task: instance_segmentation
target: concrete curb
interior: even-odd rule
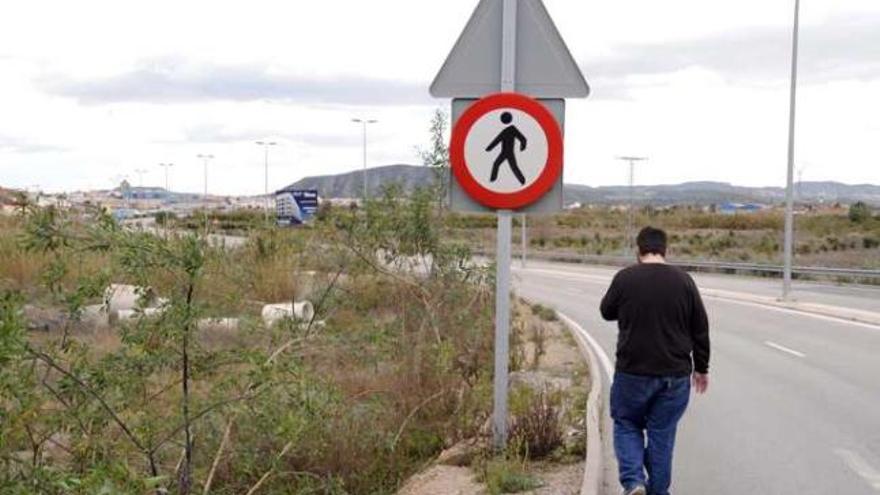
[[[701,288],[700,291],[704,296],[756,304],[809,314],[870,325],[880,326],[880,313],[856,309],[825,305],[816,303],[794,302],[786,302],[772,297],[762,296],[739,292],[717,289]]]
[[[603,383],[597,357],[591,347],[573,324],[569,317],[557,312],[564,324],[577,343],[588,363],[590,374],[591,386],[587,401],[586,433],[587,441],[587,448],[584,475],[581,491],[581,495],[599,495],[604,482],[603,477],[604,473],[603,458],[603,443],[600,431],[601,411]]]

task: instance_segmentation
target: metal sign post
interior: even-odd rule
[[[521,266],[523,269],[527,268],[527,216],[524,212],[521,217]]]
[[[495,337],[494,385],[493,434],[493,446],[499,451],[505,448],[507,440],[507,429],[509,354],[510,302],[511,244],[512,214],[511,210],[499,210],[497,214],[496,294]]]
[[[504,450],[507,440],[508,380],[509,368],[510,293],[512,212],[508,210],[499,210],[497,216],[496,296],[495,363],[494,380],[493,445],[497,451]],[[500,88],[502,92],[514,92],[516,88],[516,50],[517,0],[503,0],[502,53],[502,79]]]
[[[513,212],[523,213],[523,264],[526,256],[525,213],[553,213],[562,210],[562,164],[565,97],[588,97],[589,87],[544,6],[542,0],[481,0],[431,87],[433,97],[453,97],[453,129],[450,150],[450,201],[453,211],[468,212],[497,211],[497,217],[493,445],[499,451],[506,447],[507,437],[512,231]],[[504,173],[499,176],[500,166],[505,164]]]

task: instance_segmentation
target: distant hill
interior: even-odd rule
[[[637,202],[661,205],[676,204],[714,204],[726,202],[771,204],[785,202],[785,189],[781,187],[746,187],[717,182],[688,182],[676,185],[635,186],[633,194]],[[871,204],[880,205],[880,186],[872,185],[849,185],[833,182],[806,182],[794,185],[797,202],[822,203],[850,203],[861,201]],[[566,203],[578,202],[586,204],[617,204],[629,201],[629,188],[625,186],[609,186],[596,188],[578,185],[566,185]]]
[[[786,191],[780,187],[747,187],[718,182],[688,182],[676,185],[636,186],[634,192],[636,202],[659,205],[678,204],[708,204],[728,202],[751,203],[779,203],[784,201]],[[831,203],[835,202],[848,203],[860,201],[880,206],[880,185],[850,185],[834,182],[805,182],[795,186],[800,196],[799,201]],[[399,183],[407,193],[419,186],[429,186],[434,179],[434,172],[428,167],[408,165],[391,165],[367,170],[370,194],[375,195],[386,184]],[[306,178],[289,186],[298,189],[317,189],[324,198],[359,198],[363,193],[363,170],[348,173]],[[565,185],[565,200],[567,204],[577,203],[588,204],[622,204],[628,201],[630,192],[628,186],[613,186],[593,187],[581,185]]]
[[[434,171],[429,167],[406,165],[391,165],[367,169],[367,181],[370,196],[373,196],[382,190],[383,186],[394,183],[400,184],[407,193],[418,187],[425,187],[431,185],[434,179]],[[304,178],[288,187],[298,189],[317,189],[322,197],[335,199],[344,198],[360,198],[363,194],[363,182],[364,174],[362,170],[342,174]]]

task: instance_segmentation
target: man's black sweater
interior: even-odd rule
[[[616,275],[601,304],[602,317],[609,321],[618,320],[619,332],[617,350],[617,370],[626,373],[651,376],[686,376],[692,372],[707,373],[709,368],[710,346],[708,318],[695,282],[687,273],[676,267],[665,264],[646,263],[632,266],[621,271]]]

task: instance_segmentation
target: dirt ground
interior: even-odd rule
[[[482,495],[486,493],[485,486],[477,481],[471,468],[454,466],[436,465],[412,478],[397,495]],[[527,495],[579,495],[584,474],[584,462],[573,464],[536,466],[533,473],[545,484],[541,488],[523,493]]]
[[[483,493],[483,486],[475,480],[474,472],[468,467],[436,465],[410,479],[397,495],[427,495],[431,494],[458,495],[474,495]]]

